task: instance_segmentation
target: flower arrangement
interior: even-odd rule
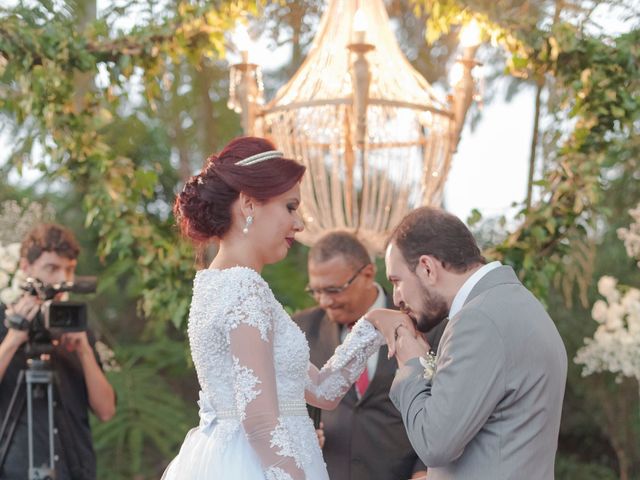
[[[98,340],[95,344],[95,349],[98,354],[103,371],[108,372],[120,372],[122,369],[116,358],[115,352],[111,349],[104,343]]]
[[[632,258],[640,259],[640,202],[636,207],[636,208],[629,211],[630,214],[634,220],[628,229],[624,228],[620,228],[617,232],[620,239],[623,240],[628,256]],[[640,269],[640,260],[637,265]]]
[[[585,376],[598,372],[608,371],[622,376],[636,378],[640,383],[640,289],[632,287],[619,285],[618,280],[610,276],[603,276],[598,282],[598,292],[605,298],[595,301],[591,313],[593,318],[599,325],[593,337],[585,339],[585,345],[579,349],[574,362],[584,365],[581,375]],[[619,229],[617,233],[620,239],[624,241],[627,253],[630,257],[640,259],[640,204],[629,212],[634,221],[628,229]]]
[[[54,217],[54,210],[49,206],[43,206],[36,202],[26,204],[11,200],[0,203],[0,302],[6,305],[13,303],[20,297],[23,292],[19,287],[26,279],[26,275],[19,269],[20,247],[20,242],[32,227],[36,224],[50,222]]]
[[[7,245],[0,244],[0,302],[6,305],[16,302],[23,292],[19,287],[26,279],[26,274],[19,269],[20,247],[20,243],[11,243]]]

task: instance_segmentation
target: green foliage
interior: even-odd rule
[[[639,119],[640,105],[638,98],[639,53],[638,44],[640,31],[635,31],[617,38],[614,43],[583,36],[568,24],[557,25],[551,33],[550,39],[534,60],[543,69],[553,74],[559,88],[566,89],[565,102],[575,123],[575,128],[559,148],[551,168],[546,173],[541,202],[530,209],[522,211],[524,224],[492,252],[494,256],[515,267],[520,273],[528,287],[541,298],[546,298],[553,278],[562,272],[564,259],[570,254],[574,245],[570,240],[584,238],[600,212],[601,193],[605,161],[612,153],[618,151],[634,133],[634,123]],[[556,44],[557,54],[551,46]]]
[[[479,22],[485,35],[507,48],[511,55],[508,65],[512,74],[519,76],[553,76],[556,91],[563,92],[561,103],[575,123],[574,128],[549,160],[544,180],[539,183],[542,188],[541,201],[532,207],[521,211],[522,225],[497,246],[487,252],[488,256],[513,266],[527,286],[540,298],[546,299],[555,281],[562,281],[568,257],[579,248],[582,252],[582,259],[573,265],[573,277],[589,277],[589,247],[583,242],[598,216],[605,161],[611,153],[620,151],[637,132],[636,122],[640,112],[638,85],[640,63],[638,42],[640,34],[637,30],[613,39],[591,37],[568,23],[556,22],[549,29],[530,24],[527,29],[513,29],[518,21],[509,12],[500,14],[490,5],[478,0],[476,10],[457,0],[414,0],[418,14],[424,9],[430,12],[426,33],[433,40],[448,32],[452,25],[461,25],[473,19]]]
[[[181,342],[156,340],[152,344],[121,347],[116,350],[116,356],[121,366],[121,371],[108,372],[107,377],[117,393],[117,413],[113,419],[105,423],[94,422],[92,428],[100,478],[109,479],[129,479],[143,474],[145,478],[159,478],[158,464],[174,456],[188,429],[196,424],[196,413],[164,378],[167,374],[174,378],[184,374],[187,366],[184,346]]]
[[[284,260],[276,264],[266,266],[263,271],[263,275],[265,279],[269,284],[279,302],[283,304],[289,313],[293,313],[299,310],[312,306],[316,303],[304,290],[308,282],[306,263],[308,248],[298,243],[296,243]]]
[[[616,480],[618,477],[613,470],[598,464],[580,462],[571,457],[561,455],[556,458],[555,477],[559,480],[571,480],[575,479],[588,480]]]
[[[193,277],[193,251],[176,237],[166,225],[150,223],[147,213],[141,206],[153,200],[159,173],[153,165],[140,166],[113,148],[109,140],[112,121],[125,98],[127,82],[141,71],[145,99],[153,110],[161,96],[165,70],[172,65],[182,63],[200,65],[201,59],[224,54],[223,34],[231,28],[240,15],[255,8],[253,2],[234,2],[194,5],[180,2],[173,17],[169,15],[143,28],[136,28],[128,35],[113,38],[106,36],[111,29],[102,21],[96,22],[88,32],[77,32],[73,20],[68,14],[39,3],[36,8],[3,10],[0,17],[0,53],[5,61],[0,72],[0,86],[5,94],[0,99],[0,109],[26,131],[21,144],[16,145],[15,163],[21,165],[21,153],[28,152],[35,142],[42,146],[46,155],[37,166],[54,178],[63,179],[81,187],[87,225],[96,228],[100,241],[99,248],[101,260],[118,261],[134,260],[142,283],[142,312],[161,327],[167,320],[176,325],[183,324],[188,304],[190,281],[184,281]],[[108,86],[91,89],[81,98],[77,98],[77,72],[97,73],[100,65],[108,77]]]

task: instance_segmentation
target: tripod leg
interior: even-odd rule
[[[0,429],[0,476],[2,473],[7,454],[11,445],[15,431],[25,405],[24,391],[22,388],[25,382],[25,370],[20,370],[15,387],[8,407]]]
[[[28,434],[29,456],[29,480],[51,479],[55,478],[54,451],[53,407],[53,397],[52,393],[53,377],[53,371],[42,369],[32,369],[27,372],[26,378],[28,394],[27,395],[28,418],[29,430]],[[47,385],[47,400],[48,406],[47,411],[48,415],[49,435],[49,467],[38,468],[34,466],[34,460],[33,429],[34,425],[33,418],[33,384]]]
[[[49,434],[49,449],[50,467],[53,472],[55,468],[54,436],[55,432],[54,427],[54,419],[53,406],[54,402],[53,395],[53,384],[49,383],[47,387],[48,403],[48,408]]]

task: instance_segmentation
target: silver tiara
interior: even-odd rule
[[[279,158],[283,157],[283,153],[276,150],[271,150],[273,151],[268,151],[256,154],[235,163],[235,165],[242,166],[248,166],[252,165],[274,158]]]

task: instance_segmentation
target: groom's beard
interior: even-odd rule
[[[425,333],[429,331],[445,319],[449,313],[449,307],[444,297],[436,293],[431,293],[425,288],[423,288],[422,303],[421,311],[415,312],[417,328],[418,331]]]

